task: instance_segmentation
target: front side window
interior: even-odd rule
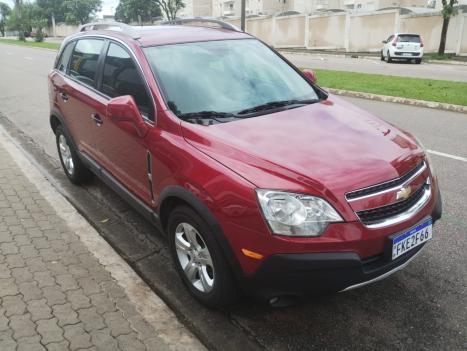
[[[278,102],[305,100],[309,102],[317,102],[319,98],[316,91],[307,81],[270,49],[256,39],[241,39],[177,44],[151,47],[145,48],[145,54],[155,73],[171,110],[181,118],[205,111],[219,115],[229,113],[244,116],[243,112],[256,109],[261,106],[278,106]],[[267,113],[264,109],[262,114]]]
[[[117,44],[110,43],[108,51],[105,60],[104,66],[101,91],[111,98],[126,95],[132,95],[142,115],[153,120],[153,107],[143,80],[133,60],[127,51]]]
[[[74,46],[74,42],[68,44],[62,52],[61,56],[59,60],[56,68],[60,71],[64,73],[66,73],[71,54],[73,50]]]
[[[94,39],[83,39],[78,41],[72,53],[69,72],[70,76],[90,86],[95,87],[95,81],[97,73],[99,57],[104,44],[104,40]]]

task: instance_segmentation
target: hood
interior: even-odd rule
[[[227,123],[205,126],[182,122],[182,132],[187,142],[234,171],[260,188],[278,189],[303,192],[330,198],[339,202],[347,192],[372,185],[398,177],[417,165],[423,157],[423,151],[417,144],[411,135],[339,98],[331,96],[326,101],[275,113]]]

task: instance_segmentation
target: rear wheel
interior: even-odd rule
[[[380,56],[381,61],[385,61],[384,54],[383,56],[383,52],[381,49],[381,58]]]
[[[76,151],[71,143],[69,138],[65,132],[63,127],[60,124],[55,131],[57,148],[60,160],[65,173],[72,183],[76,184],[80,184],[84,182],[89,180],[92,176],[92,174],[86,167],[79,158]]]
[[[217,308],[231,304],[237,298],[238,293],[234,278],[228,265],[209,225],[192,209],[186,206],[181,206],[173,210],[169,217],[168,230],[169,244],[176,268],[182,280],[192,295],[203,304],[212,308]]]
[[[423,59],[416,59],[415,62],[417,64],[421,64],[422,60]]]
[[[390,55],[389,50],[387,53],[387,61],[388,63],[392,63],[393,61]]]

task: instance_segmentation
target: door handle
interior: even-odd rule
[[[69,98],[67,94],[63,92],[62,92],[59,94],[61,98],[64,102],[66,102],[70,99]]]
[[[92,115],[91,113],[91,118],[98,126],[102,125],[103,121],[101,117],[97,113],[93,113]]]

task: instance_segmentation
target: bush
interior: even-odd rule
[[[43,42],[44,40],[44,34],[42,30],[43,29],[38,29],[36,33],[35,38],[34,37],[35,42]]]

